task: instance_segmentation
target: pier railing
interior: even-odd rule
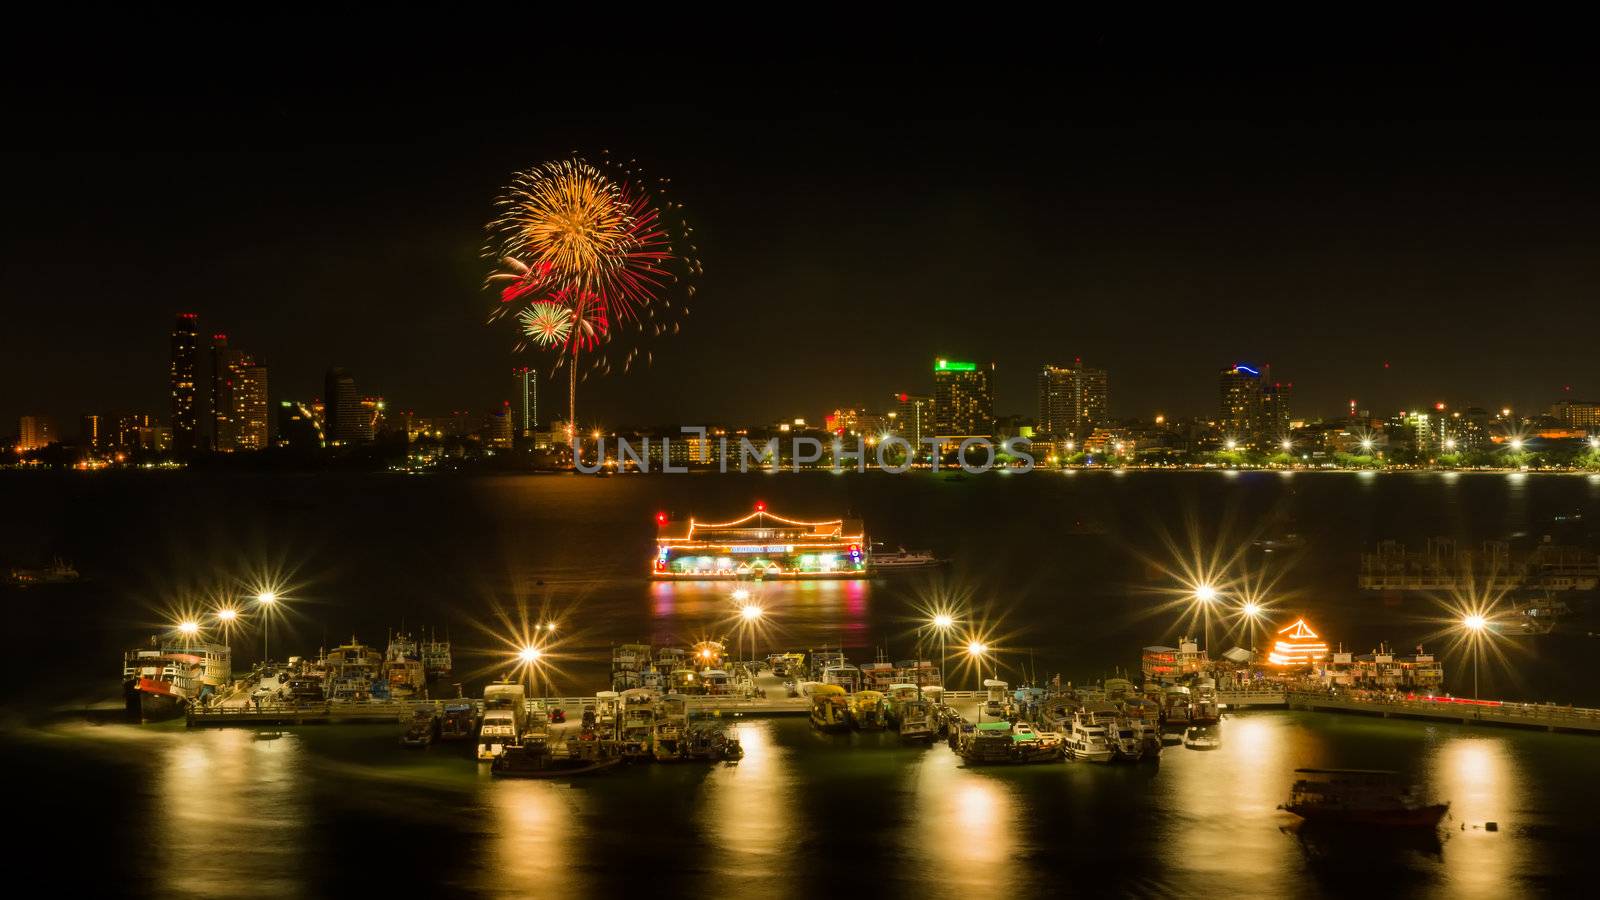
[[[1574,731],[1600,733],[1600,710],[1550,704],[1535,704],[1461,698],[1406,695],[1391,697],[1359,696],[1321,692],[1292,692],[1288,701],[1291,708],[1356,712],[1389,717],[1401,717],[1539,728],[1554,731]]]

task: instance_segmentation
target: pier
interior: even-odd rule
[[[1346,712],[1393,718],[1411,718],[1467,724],[1488,724],[1578,733],[1600,734],[1600,710],[1548,704],[1532,704],[1444,697],[1409,697],[1393,699],[1370,699],[1316,692],[1293,692],[1288,695],[1288,706],[1293,709]]]

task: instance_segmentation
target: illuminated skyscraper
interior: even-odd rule
[[[196,361],[198,338],[196,313],[183,313],[178,316],[171,335],[170,385],[171,386],[173,451],[181,456],[191,455],[197,447],[198,427],[196,404]]]
[[[534,369],[527,367],[518,367],[513,369],[514,407],[518,417],[515,426],[517,436],[527,436],[535,429],[537,421],[537,374]]]
[[[892,430],[911,444],[915,453],[921,453],[921,441],[924,435],[933,435],[932,416],[933,401],[930,396],[905,393],[893,395],[898,404]]]
[[[54,427],[50,419],[45,416],[21,416],[19,424],[20,428],[20,439],[19,448],[23,450],[32,450],[44,448],[56,440]]]
[[[934,432],[939,436],[990,436],[994,421],[991,375],[995,365],[980,366],[974,362],[937,359],[934,366]]]
[[[1039,433],[1062,438],[1075,437],[1080,439],[1093,431],[1095,427],[1105,422],[1108,415],[1108,378],[1104,369],[1084,367],[1080,358],[1072,367],[1045,365],[1039,375],[1039,408],[1037,424]]]
[[[213,335],[212,361],[212,392],[213,448],[220,452],[263,449],[268,446],[267,367],[257,363],[249,353],[229,347],[226,334]]]

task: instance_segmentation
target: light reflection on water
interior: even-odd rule
[[[1593,779],[1593,738],[1303,713],[1254,711],[1225,718],[1220,748],[1204,752],[1169,746],[1157,765],[1056,764],[1015,768],[967,768],[944,746],[906,748],[890,733],[817,736],[800,717],[733,722],[747,753],[738,766],[665,765],[628,767],[574,782],[491,780],[459,744],[406,752],[383,726],[309,726],[268,741],[247,730],[119,726],[52,733],[55,760],[96,753],[144,768],[117,783],[138,787],[128,819],[149,825],[133,864],[157,893],[288,895],[319,892],[332,866],[362,868],[373,854],[402,860],[391,877],[466,885],[494,895],[609,893],[648,883],[667,895],[683,892],[779,897],[855,883],[928,897],[970,897],[1002,880],[1012,896],[1094,885],[1159,896],[1223,883],[1253,895],[1342,894],[1366,885],[1465,896],[1495,896],[1573,882],[1585,861],[1573,855],[1593,816],[1579,785]],[[1428,795],[1452,804],[1440,841],[1360,830],[1331,841],[1308,838],[1277,805],[1285,800],[1297,767],[1399,768],[1416,774]],[[441,846],[454,852],[410,859],[413,849]]]

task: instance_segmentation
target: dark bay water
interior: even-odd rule
[[[2,474],[1,564],[34,564],[63,555],[87,576],[75,585],[3,593],[24,657],[4,687],[7,771],[26,773],[19,800],[44,819],[33,835],[69,834],[98,865],[78,878],[139,893],[322,895],[396,884],[490,894],[723,891],[778,896],[883,888],[887,895],[956,896],[992,889],[1031,895],[1059,885],[1163,895],[1205,884],[1251,895],[1333,894],[1371,888],[1481,895],[1578,885],[1590,813],[1575,786],[1600,776],[1600,744],[1594,738],[1266,711],[1228,719],[1219,752],[1167,751],[1158,767],[966,771],[946,749],[909,750],[871,736],[821,738],[796,719],[741,722],[747,757],[738,768],[644,767],[570,785],[493,783],[454,746],[407,755],[386,727],[296,728],[281,736],[117,724],[76,710],[115,697],[120,652],[186,610],[269,571],[283,572],[290,616],[272,632],[274,656],[358,636],[381,645],[388,627],[448,629],[469,687],[500,673],[523,621],[559,621],[557,690],[585,694],[602,686],[611,643],[730,634],[728,585],[653,585],[644,579],[657,510],[725,519],[763,499],[773,511],[802,518],[862,515],[874,538],[952,556],[948,569],[907,578],[761,586],[766,648],[843,644],[858,658],[913,651],[919,606],[956,602],[986,632],[1013,683],[1027,670],[1084,681],[1137,666],[1139,647],[1178,637],[1181,570],[1233,558],[1234,593],[1253,583],[1282,614],[1305,614],[1330,641],[1363,652],[1380,640],[1446,652],[1441,604],[1415,596],[1391,605],[1356,590],[1358,552],[1377,540],[1535,538],[1547,532],[1593,547],[1597,519],[1570,520],[1576,510],[1600,512],[1600,480],[1585,477],[1225,473],[1039,474],[950,481],[924,476],[435,477]],[[1306,765],[1391,767],[1415,772],[1457,814],[1441,846],[1312,847],[1278,827],[1293,767]],[[1586,663],[1600,646],[1588,601],[1576,599],[1577,616],[1554,635],[1499,640],[1480,671],[1483,694],[1600,705],[1600,687]],[[1252,536],[1305,534],[1304,550],[1268,556],[1247,548]],[[1471,684],[1463,653],[1446,659],[1456,692]],[[233,641],[239,664],[260,655],[253,631]]]

